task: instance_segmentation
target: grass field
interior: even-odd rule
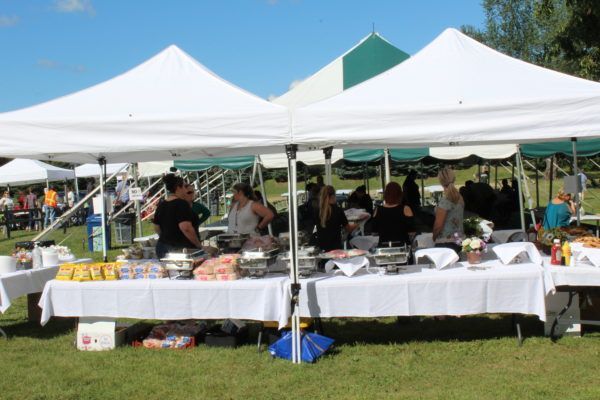
[[[110,352],[94,353],[78,352],[73,345],[75,334],[73,321],[53,318],[46,327],[27,322],[26,299],[20,297],[0,320],[0,325],[9,335],[9,340],[0,339],[0,399],[128,399],[289,399],[293,398],[344,399],[600,399],[600,387],[596,382],[600,352],[600,333],[592,332],[581,338],[564,338],[555,343],[542,336],[543,327],[536,317],[520,317],[526,341],[518,348],[510,316],[497,315],[451,318],[441,321],[428,318],[421,321],[416,318],[399,324],[395,319],[333,319],[324,321],[325,334],[336,339],[335,349],[313,365],[293,365],[287,361],[272,359],[266,352],[256,353],[257,324],[251,324],[249,343],[236,349],[215,349],[202,346],[184,351],[151,350],[122,347]],[[69,228],[66,237],[62,231],[53,232],[49,237],[70,247],[78,257],[88,257],[84,227]],[[14,232],[12,240],[0,239],[0,254],[7,254],[14,246],[14,241],[32,238],[24,232]],[[286,186],[268,182],[267,191],[270,196],[288,191]],[[335,180],[335,188],[353,188],[361,182]],[[468,177],[470,172],[460,172],[458,182]],[[112,260],[120,251],[116,248],[108,253]],[[102,256],[95,252],[92,257],[98,261]],[[370,188],[380,187],[374,179]],[[145,233],[150,233],[150,225],[145,225]],[[425,184],[436,184],[433,179]]]

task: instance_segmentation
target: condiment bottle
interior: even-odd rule
[[[32,251],[32,268],[35,269],[42,268],[43,265],[42,254],[41,250],[37,243],[36,243],[33,250]]]
[[[551,259],[550,261],[552,265],[559,265],[561,264],[561,260],[562,254],[560,240],[558,239],[554,239],[553,243],[554,243],[551,249]]]
[[[565,261],[564,260],[564,264],[565,266],[569,266],[571,262],[571,249],[570,245],[568,241],[565,241],[565,242],[562,247],[562,255]]]

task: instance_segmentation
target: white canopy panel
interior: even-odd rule
[[[138,172],[139,178],[156,177],[170,172],[170,168],[174,166],[173,161],[157,161],[153,162],[142,162],[138,163]]]
[[[78,178],[96,177],[100,177],[100,168],[99,164],[88,163],[75,167],[75,173]],[[107,177],[119,171],[126,173],[128,164],[126,163],[110,163],[106,165],[106,169]]]
[[[513,144],[502,144],[498,145],[451,146],[439,147],[432,147],[429,151],[429,155],[438,159],[445,160],[459,160],[474,155],[487,160],[493,160],[509,158],[517,152],[517,145]]]
[[[456,144],[521,143],[563,139],[567,137],[600,137],[600,84],[539,67],[504,55],[483,45],[454,29],[447,29],[431,43],[413,57],[375,77],[328,99],[295,110],[292,129],[294,142],[305,147],[324,147],[329,146],[363,148],[445,146]]]
[[[217,76],[176,46],[171,46],[149,60],[121,75],[92,87],[42,104],[19,110],[0,114],[0,128],[1,156],[25,156],[29,158],[64,160],[75,162],[92,162],[103,156],[110,162],[153,161],[247,154],[249,148],[262,152],[284,152],[284,144],[289,143],[289,117],[287,109],[246,92]]]
[[[287,168],[288,163],[287,154],[264,154],[260,156],[260,160],[263,167],[268,169]],[[322,150],[316,150],[312,151],[297,152],[297,161],[302,162],[307,165],[323,165],[325,162],[325,157]],[[332,153],[331,162],[334,163],[343,158],[343,150],[339,149],[334,149]]]
[[[37,160],[21,159],[15,159],[0,167],[0,185],[25,185],[49,181],[62,181],[66,179],[74,179],[74,173],[72,170],[60,168]]]

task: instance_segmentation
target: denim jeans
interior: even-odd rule
[[[56,210],[54,207],[46,206],[46,211],[44,217],[44,227],[46,228],[55,220],[56,216]]]

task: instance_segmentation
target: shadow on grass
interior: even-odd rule
[[[474,316],[458,318],[454,317],[449,317],[444,320],[436,320],[432,318],[406,317],[398,321],[392,318],[380,319],[363,319],[329,320],[323,321],[324,335],[334,338],[337,344],[380,344],[443,341],[470,341],[505,338],[517,338],[516,329],[511,315],[491,317],[485,316]],[[535,317],[518,316],[517,320],[520,324],[524,339],[543,336],[543,324]]]
[[[52,318],[45,326],[41,326],[38,322],[31,322],[20,320],[15,323],[5,323],[0,326],[6,333],[9,339],[22,337],[43,340],[50,340],[63,335],[73,332],[76,328],[75,323],[76,319],[70,318]]]

